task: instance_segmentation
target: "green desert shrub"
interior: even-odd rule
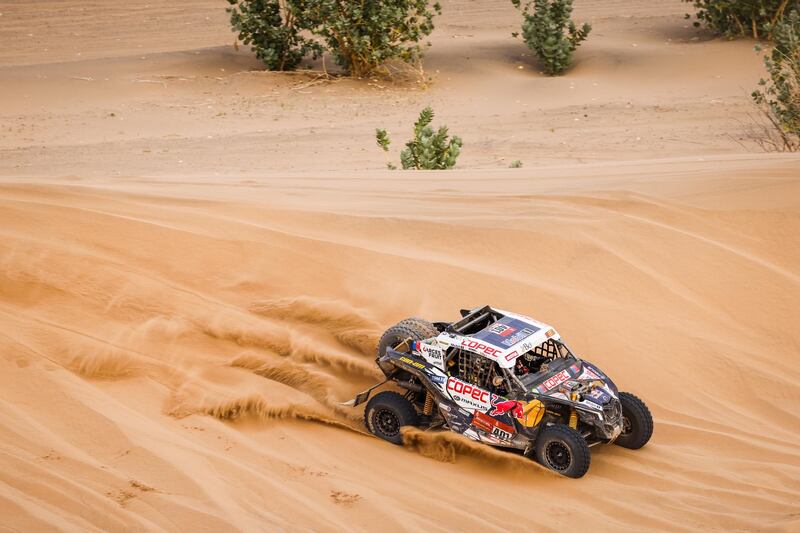
[[[434,117],[434,112],[429,106],[421,111],[417,121],[414,126],[414,137],[407,142],[400,155],[401,164],[403,169],[429,170],[437,170],[450,169],[455,165],[462,146],[462,140],[456,136],[450,138],[447,126],[441,126],[438,130],[434,130],[430,125]],[[388,151],[390,142],[387,132],[382,129],[376,129],[376,141],[384,151]],[[390,164],[388,168],[396,168]]]
[[[511,0],[515,7],[522,10],[523,16],[523,22],[521,35],[526,44],[536,55],[542,63],[544,72],[551,76],[561,74],[571,65],[572,55],[577,48],[587,37],[591,30],[591,26],[585,22],[579,29],[571,18],[573,0]]]
[[[351,74],[358,77],[370,75],[390,61],[399,61],[417,65],[423,53],[422,41],[433,31],[433,16],[441,12],[439,3],[429,4],[429,0],[392,0],[370,1],[336,0],[226,0],[233,6],[227,9],[231,14],[231,24],[242,42],[252,46],[257,56],[271,70],[287,70],[295,68],[308,55],[316,56],[324,51],[330,52],[338,64]]]
[[[762,87],[751,94],[755,103],[760,106],[769,121],[778,133],[780,139],[779,148],[793,151],[800,150],[800,11],[793,11],[776,24],[771,30],[774,42],[772,50],[764,58],[765,66],[769,75],[769,79],[761,79],[758,84]]]
[[[231,24],[239,40],[253,49],[257,58],[263,62],[269,70],[291,70],[297,67],[303,58],[310,54],[315,56],[321,52],[321,45],[301,35],[303,28],[294,13],[294,2],[277,0],[227,0],[231,7],[226,9],[231,16]]]
[[[697,7],[695,27],[703,24],[712,30],[727,37],[744,36],[751,36],[756,39],[763,38],[770,38],[774,27],[784,14],[800,7],[800,0],[682,0]],[[687,18],[692,16],[687,14]]]
[[[423,49],[420,43],[433,31],[433,16],[441,12],[440,4],[435,3],[431,6],[427,0],[392,0],[370,1],[336,0],[307,0],[297,3],[303,6],[297,16],[308,25],[312,32],[323,40],[339,65],[355,76],[367,76],[389,61],[396,60],[415,65],[421,58]]]

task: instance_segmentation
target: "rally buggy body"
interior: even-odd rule
[[[581,477],[588,470],[590,459],[589,447],[603,443],[614,443],[632,449],[640,448],[649,440],[653,429],[652,417],[645,404],[634,395],[619,391],[613,381],[597,367],[573,354],[553,327],[525,316],[485,306],[470,311],[462,309],[460,321],[432,323],[418,318],[405,319],[386,331],[380,341],[376,363],[387,377],[385,381],[359,394],[350,404],[357,405],[369,400],[365,410],[365,423],[372,434],[394,443],[402,443],[401,426],[415,426],[425,430],[450,430],[489,445],[517,450],[547,467],[569,477]],[[394,391],[372,392],[390,381],[403,390],[403,394]]]

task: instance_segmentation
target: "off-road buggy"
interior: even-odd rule
[[[432,323],[419,318],[409,318],[388,329],[380,339],[376,362],[385,375],[386,380],[359,394],[347,404],[355,406],[369,400],[365,409],[365,424],[374,435],[396,444],[402,443],[401,426],[413,426],[427,430],[447,429],[489,445],[514,449],[567,477],[582,477],[590,466],[590,447],[602,443],[613,443],[629,449],[639,449],[647,443],[653,432],[652,416],[643,401],[632,394],[619,391],[613,381],[594,365],[575,356],[552,327],[524,316],[485,306],[471,311],[461,310],[462,319],[452,323],[440,322]],[[373,391],[390,381],[404,390],[404,394],[388,390],[372,395]]]

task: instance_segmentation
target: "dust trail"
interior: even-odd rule
[[[312,346],[303,341],[296,342],[291,351],[291,357],[296,358],[302,361],[323,365],[350,373],[354,373],[366,378],[378,378],[382,375],[373,361],[366,361],[356,358],[345,353],[339,353],[328,350],[322,350],[320,346],[316,345]]]
[[[404,446],[424,456],[441,462],[456,463],[459,457],[472,457],[496,466],[507,468],[526,468],[546,472],[547,470],[525,457],[495,449],[488,445],[476,442],[450,431],[432,432],[426,432],[414,427],[404,427],[402,430]]]
[[[334,327],[352,329],[379,329],[379,324],[359,313],[350,306],[337,300],[326,300],[304,296],[275,299],[255,302],[250,309],[265,316],[273,316],[284,319],[289,319]]]
[[[331,331],[331,335],[344,345],[357,351],[363,355],[374,358],[377,352],[377,347],[382,331],[378,329],[351,329],[347,330],[341,330]]]
[[[234,367],[247,369],[258,375],[270,380],[278,382],[305,393],[332,410],[333,412],[354,422],[361,422],[362,416],[349,408],[343,408],[338,400],[333,397],[331,390],[332,378],[328,376],[290,361],[274,362],[257,354],[245,353],[234,358],[229,364]]]
[[[334,414],[325,409],[297,404],[288,404],[280,406],[272,406],[261,396],[257,394],[250,394],[244,396],[197,405],[191,405],[191,400],[184,398],[177,398],[172,408],[167,410],[167,414],[177,418],[182,418],[194,414],[204,414],[224,421],[259,420],[264,421],[294,419],[315,422],[360,433],[364,433],[355,426],[336,418]]]
[[[250,310],[260,315],[281,320],[290,320],[307,323],[323,327],[340,342],[346,346],[356,350],[361,354],[369,356],[374,355],[381,330],[380,325],[352,308],[348,305],[339,301],[318,299],[301,296],[299,297],[260,301],[252,304]]]
[[[208,320],[197,319],[193,321],[194,326],[204,334],[215,339],[233,342],[240,346],[259,348],[286,357],[292,354],[292,344],[290,334],[286,328],[273,325],[264,321],[255,322],[252,317],[248,318],[245,313],[235,316],[228,312],[219,314]]]
[[[377,367],[372,363],[343,352],[341,353],[324,349],[318,344],[312,344],[287,326],[276,324],[266,320],[257,319],[244,313],[240,315],[226,312],[217,315],[210,319],[195,319],[192,323],[202,333],[214,339],[232,342],[240,346],[259,349],[279,356],[330,367],[335,369],[365,377],[372,378],[380,376]]]

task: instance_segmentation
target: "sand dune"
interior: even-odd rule
[[[798,379],[794,303],[800,289],[797,278],[798,166],[794,158],[758,158],[628,166],[620,177],[603,167],[550,168],[525,180],[508,171],[490,177],[501,192],[471,191],[469,172],[430,177],[416,195],[417,180],[395,180],[392,175],[324,179],[339,192],[316,197],[307,180],[276,180],[273,187],[305,196],[302,208],[259,193],[271,180],[246,188],[207,183],[195,194],[176,184],[130,183],[119,187],[6,184],[0,189],[3,241],[3,378],[4,508],[19,526],[171,528],[167,515],[201,527],[377,527],[423,527],[434,513],[441,527],[518,527],[519,507],[548,504],[548,526],[596,523],[666,528],[680,515],[683,527],[794,528],[798,488]],[[458,308],[487,301],[528,311],[557,324],[576,350],[611,372],[620,384],[649,399],[658,422],[655,440],[641,452],[599,449],[588,478],[570,483],[508,456],[442,437],[413,436],[408,453],[362,435],[357,416],[336,405],[376,379],[370,353],[363,349],[391,319],[417,314],[447,318]],[[84,496],[114,504],[94,509],[53,499],[49,494],[70,493],[78,475]],[[783,199],[780,208],[765,208],[757,198],[767,190]],[[455,176],[461,178],[462,190],[435,193]],[[345,506],[329,495],[338,490],[359,497]],[[570,176],[554,194],[550,175]],[[22,481],[32,472],[50,472],[32,485]],[[433,222],[425,219],[438,202],[446,206]],[[753,205],[737,207],[735,199],[754,198]],[[498,242],[516,251],[498,256]],[[130,488],[131,481],[154,489],[144,492]]]
[[[446,1],[427,64],[435,80],[429,88],[384,86],[366,79],[314,83],[314,77],[257,73],[246,49],[235,51],[220,2],[188,1],[165,7],[145,2],[41,2],[41,27],[32,26],[22,2],[0,3],[0,416],[0,526],[12,530],[546,530],[797,530],[800,526],[800,370],[797,302],[800,298],[800,158],[759,152],[746,142],[747,89],[761,70],[750,43],[715,40],[683,22],[684,2],[578,2],[576,15],[594,22],[596,35],[580,50],[575,68],[564,79],[543,78],[509,31],[519,18],[509,2]],[[373,351],[384,327],[410,315],[452,320],[460,308],[489,303],[555,324],[577,353],[601,366],[622,386],[647,400],[657,421],[653,441],[637,453],[613,446],[595,450],[587,478],[566,480],[522,458],[442,434],[407,430],[405,448],[388,445],[366,434],[360,411],[339,405],[380,378]],[[466,142],[458,170],[440,173],[390,172],[370,136],[379,124],[401,138],[420,107],[430,102]],[[30,27],[36,47],[17,36]],[[507,169],[511,159],[524,159],[523,169]]]

